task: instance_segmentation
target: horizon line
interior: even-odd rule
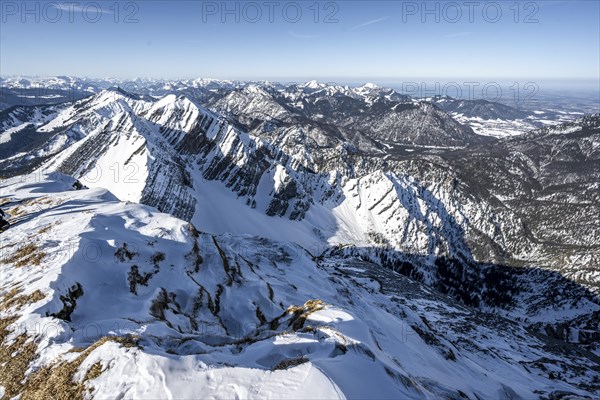
[[[61,74],[0,74],[0,79],[13,78],[34,78],[38,79],[63,77],[95,80],[110,79],[126,81],[143,80],[172,81],[195,80],[253,82],[270,82],[279,83],[299,81],[303,83],[314,81],[325,84],[330,83],[335,83],[336,79],[342,81],[351,81],[355,80],[369,83],[373,81],[404,82],[411,80],[427,81],[436,80],[443,80],[451,82],[453,80],[465,80],[465,82],[480,80],[487,80],[487,82],[518,80],[535,82],[536,81],[552,82],[561,81],[579,81],[584,82],[595,81],[600,82],[600,76],[596,77],[539,77],[517,76],[500,77],[482,76],[473,77],[463,76],[412,76],[408,75],[404,77],[394,76],[341,76],[337,77],[329,76],[314,77],[306,76],[288,77],[284,76],[267,78],[267,77],[221,78],[197,75],[199,76],[189,77],[184,76],[176,77],[166,77],[148,76],[126,77],[110,75],[100,76]]]

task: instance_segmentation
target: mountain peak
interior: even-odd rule
[[[300,86],[302,87],[310,89],[320,89],[326,86],[325,84],[320,83],[316,80],[311,80]]]
[[[115,93],[132,99],[139,100],[140,98],[137,94],[133,93],[130,92],[124,89],[119,86],[113,86],[109,88],[102,91],[102,92]]]
[[[370,89],[380,89],[381,87],[376,84],[369,82],[361,86],[361,88]]]
[[[268,92],[264,90],[264,89],[260,84],[256,83],[250,83],[244,87],[243,92],[250,94],[256,94],[264,96],[269,96]]]
[[[141,100],[140,96],[126,91],[119,87],[115,86],[102,90],[91,98],[91,102],[92,108],[105,107],[105,106],[112,107],[116,107],[119,103],[124,104],[133,104],[133,103]]]

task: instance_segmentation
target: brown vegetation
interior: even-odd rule
[[[20,288],[15,287],[5,295],[0,303],[0,310],[7,310],[13,307],[20,308],[27,305],[31,304],[44,299],[45,295],[39,290],[33,292],[25,295],[19,295],[21,292]]]
[[[41,262],[46,255],[46,253],[40,250],[38,246],[33,243],[29,243],[19,248],[14,252],[12,256],[2,261],[6,263],[11,263],[15,265],[15,267],[34,266],[39,266]]]
[[[0,384],[5,390],[4,398],[12,398],[19,395],[22,400],[63,399],[82,399],[91,391],[87,383],[101,375],[103,371],[102,363],[95,362],[86,372],[82,381],[75,381],[76,374],[87,357],[97,348],[110,341],[118,343],[127,348],[138,346],[136,337],[103,337],[84,350],[78,351],[79,355],[73,361],[61,361],[53,365],[43,367],[26,375],[31,363],[35,360],[37,347],[33,339],[24,334],[18,336],[10,343],[5,343],[10,332],[8,327],[17,320],[17,317],[0,319]]]

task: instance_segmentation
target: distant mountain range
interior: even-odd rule
[[[21,77],[0,77],[0,110],[15,105],[43,105],[78,100],[112,87],[119,87],[128,92],[159,98],[168,94],[184,95],[208,108],[222,106],[226,108],[223,97],[228,97],[229,102],[242,101],[240,92],[249,87],[259,88],[270,96],[270,100],[286,108],[293,115],[300,114],[310,118],[318,118],[320,108],[325,107],[328,101],[339,101],[338,117],[344,117],[343,113],[361,109],[368,114],[364,123],[370,125],[375,122],[377,126],[372,128],[386,132],[402,123],[386,114],[391,103],[416,103],[423,101],[434,104],[451,115],[457,121],[474,129],[476,133],[487,136],[502,136],[518,134],[549,124],[567,122],[581,116],[581,113],[559,112],[555,109],[525,110],[493,101],[470,99],[454,99],[448,96],[439,96],[420,99],[414,99],[391,88],[386,88],[370,83],[356,87],[320,83],[312,81],[301,84],[283,84],[262,81],[256,82],[230,81],[207,79],[166,80],[146,79],[122,80],[110,78],[98,79],[59,76],[43,78]],[[319,104],[314,101],[326,97],[327,101]],[[378,112],[384,112],[382,121],[378,120]],[[371,105],[373,99],[380,103]],[[355,124],[353,120],[345,124]],[[375,121],[367,121],[374,117]],[[366,125],[358,126],[364,129]]]

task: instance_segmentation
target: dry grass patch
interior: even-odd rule
[[[7,328],[19,318],[16,316],[11,316],[13,317],[9,317],[0,319],[0,345],[3,343],[6,337],[10,332]]]
[[[50,224],[42,228],[38,231],[38,234],[43,234],[49,232],[52,227],[52,224]]]
[[[14,252],[12,256],[2,261],[13,264],[17,267],[21,267],[34,265],[35,266],[39,266],[41,262],[46,255],[46,253],[40,250],[36,244],[30,243],[19,248]]]
[[[18,295],[21,291],[21,286],[17,285],[5,294],[0,303],[0,309],[5,309],[9,307],[1,307],[5,304],[10,301]]]
[[[16,396],[20,393],[22,387],[21,383],[30,364],[34,360],[36,356],[37,345],[24,334],[16,337],[11,344],[4,343],[11,331],[7,328],[19,318],[14,316],[12,317],[0,319],[0,384],[5,390],[4,398],[12,398]]]
[[[41,197],[29,199],[23,202],[22,204],[23,206],[44,205],[49,205],[53,204],[53,200],[49,197],[47,196],[43,196]]]
[[[0,369],[0,384],[5,388],[5,398],[12,398],[21,393],[23,380],[31,362],[36,358],[37,345],[24,334],[22,334],[15,339],[10,345],[0,344],[0,360],[2,360],[2,365]]]
[[[138,339],[134,337],[103,337],[87,348],[83,350],[78,351],[79,355],[72,361],[62,361],[50,366],[43,367],[27,376],[25,374],[36,357],[37,345],[24,334],[19,336],[10,344],[6,344],[5,340],[9,334],[8,326],[16,321],[17,317],[0,319],[0,384],[5,390],[5,398],[12,398],[20,395],[20,399],[26,400],[67,399],[84,399],[90,392],[90,388],[85,384],[89,381],[98,378],[103,372],[102,364],[98,362],[94,363],[86,372],[83,380],[75,382],[74,378],[86,358],[97,348],[108,342],[114,342],[128,348],[138,346]]]
[[[74,381],[74,377],[84,361],[93,351],[108,342],[113,342],[118,343],[128,348],[137,346],[137,338],[129,337],[103,337],[87,348],[79,353],[80,355],[75,359],[69,362],[61,362],[53,366],[44,367],[33,373],[28,377],[23,386],[21,399],[25,400],[66,399],[84,399],[86,394],[90,393],[90,388],[85,386],[87,382],[100,376],[103,371],[101,363],[94,363],[87,371],[82,381]]]
[[[100,362],[95,362],[90,368],[87,372],[84,381],[87,381],[92,380],[97,378],[102,374],[103,370],[102,365]]]
[[[56,221],[54,222],[49,224],[42,228],[38,231],[38,234],[43,234],[48,232],[55,226],[60,224],[60,221]]]
[[[14,217],[19,217],[23,216],[27,214],[27,211],[23,209],[21,205],[19,205],[12,208],[8,209],[8,213],[11,217],[16,218]]]
[[[54,204],[52,199],[46,196],[42,196],[44,197],[35,198],[22,201],[21,203],[13,207],[8,209],[9,214],[13,217],[21,217],[31,213],[41,211],[42,209],[41,205],[48,206]],[[27,209],[33,206],[38,206],[33,210]]]
[[[54,204],[54,200],[52,198],[44,196],[45,197],[38,198],[36,202],[33,203],[35,204],[40,204],[49,205]]]
[[[277,318],[271,322],[271,330],[277,329],[280,323],[281,318],[286,315],[292,315],[287,325],[296,331],[297,331],[303,328],[307,318],[313,313],[320,310],[324,308],[326,304],[320,300],[316,299],[314,300],[309,300],[302,306],[290,306],[283,315]]]
[[[315,312],[324,308],[325,304],[323,301],[316,299],[318,300],[309,300],[302,306],[289,306],[286,312],[289,314],[307,313],[309,314]]]
[[[45,298],[45,296],[39,289],[29,294],[19,295],[21,292],[20,288],[14,288],[6,294],[0,303],[0,310],[7,310],[13,307],[17,307],[19,309],[23,307],[41,300]]]

